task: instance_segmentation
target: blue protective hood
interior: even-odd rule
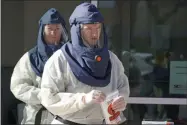
[[[105,31],[104,23],[103,25],[104,37],[104,44],[103,48],[89,48],[84,45],[81,37],[80,28],[80,24],[84,24],[91,23],[100,22],[102,24],[104,20],[101,14],[98,10],[93,4],[89,3],[83,3],[76,7],[69,20],[71,27],[71,37],[72,41],[71,43],[69,42],[62,47],[62,51],[64,54],[74,74],[77,79],[85,84],[92,86],[100,87],[104,87],[108,85],[110,83],[111,67],[109,52],[107,46],[108,46],[107,37]],[[96,56],[99,56],[103,59],[99,62],[98,63],[95,59]]]
[[[62,16],[60,14],[55,8],[51,8],[43,15],[39,21],[39,29],[37,41],[37,45],[32,49],[29,51],[29,55],[31,64],[31,66],[33,70],[36,74],[37,75],[41,77],[42,75],[44,66],[46,62],[49,58],[56,50],[60,49],[64,42],[68,41],[67,29],[66,29],[65,25],[66,25],[64,20]],[[62,38],[60,43],[57,45],[47,45],[44,40],[43,36],[43,32],[44,26],[47,24],[62,24],[63,30]]]

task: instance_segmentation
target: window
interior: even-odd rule
[[[115,0],[104,1],[100,1],[100,0],[98,2],[99,7],[102,8],[114,8],[115,4]]]
[[[131,93],[130,96],[129,103],[131,103],[130,108],[134,114],[131,120],[136,121],[146,119],[171,119],[177,123],[179,119],[187,119],[186,115],[182,112],[187,109],[187,71],[187,50],[187,39],[186,35],[187,29],[187,17],[185,16],[187,12],[187,5],[184,0],[166,1],[160,1],[162,0],[154,1],[147,0],[143,1],[115,1],[115,6],[109,8],[99,5],[99,0],[98,6],[105,19],[105,24],[110,27],[109,34],[109,43],[111,51],[113,51],[123,63],[125,69],[125,73],[128,75]]]

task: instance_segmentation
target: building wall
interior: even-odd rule
[[[85,0],[77,0],[75,1],[57,1],[53,2],[47,1],[43,2],[39,1],[24,1],[26,2],[19,1],[13,2],[15,1],[4,1],[2,5],[2,57],[2,66],[14,66],[23,54],[34,46],[36,43],[38,31],[38,22],[41,17],[48,9],[53,7],[59,10],[59,11],[63,16],[64,17],[67,24],[67,28],[69,29],[69,17],[77,5],[84,1]]]
[[[23,16],[24,12],[24,6],[23,2],[17,2],[10,1],[2,3],[2,18],[1,16],[2,22],[2,36],[1,43],[2,53],[1,60],[2,66],[13,66],[21,56],[23,54],[24,46],[24,20]]]

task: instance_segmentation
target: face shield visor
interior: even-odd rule
[[[81,37],[84,45],[89,48],[103,48],[104,44],[104,39],[103,24],[101,23],[96,23],[92,24],[81,24]]]
[[[44,24],[43,35],[43,36],[45,40],[48,44],[53,44],[61,42],[59,41],[63,42],[68,41],[68,34],[65,28],[66,27],[64,27],[60,24],[46,24],[45,26]]]

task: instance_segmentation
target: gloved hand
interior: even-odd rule
[[[112,109],[115,111],[124,111],[126,108],[127,103],[125,101],[124,97],[120,96],[116,98],[115,98],[112,103]]]
[[[92,90],[92,91],[88,93],[84,96],[83,97],[83,101],[85,104],[94,103],[100,103],[104,101],[106,97],[106,95],[102,92],[98,90]]]

